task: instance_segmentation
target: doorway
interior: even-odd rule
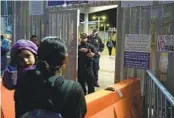
[[[114,84],[115,72],[116,46],[117,38],[117,5],[105,5],[107,6],[100,5],[100,6],[85,8],[85,11],[84,9],[80,9],[80,16],[79,23],[80,21],[79,30],[79,34],[82,32],[84,32],[88,34],[89,35],[91,35],[92,31],[94,28],[98,29],[98,34],[101,39],[102,39],[102,43],[104,44],[104,49],[101,54],[99,64],[100,68],[98,74],[98,83],[100,87],[95,87],[96,91],[102,89],[103,89]],[[86,16],[88,19],[88,27],[86,31],[85,24],[86,20],[85,22]],[[111,48],[112,49],[111,54],[109,54],[109,48]],[[88,13],[85,12],[88,11]],[[111,45],[110,43],[111,41]]]

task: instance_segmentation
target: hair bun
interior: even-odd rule
[[[38,74],[41,74],[41,73],[45,74],[49,72],[50,68],[49,64],[45,61],[38,61],[37,65],[36,63],[36,68],[38,72]],[[39,72],[40,70],[40,73]]]

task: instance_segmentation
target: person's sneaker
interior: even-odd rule
[[[97,82],[93,85],[96,87],[100,87],[98,83]]]

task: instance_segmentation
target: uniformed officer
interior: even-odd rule
[[[96,79],[94,82],[94,86],[99,87],[98,80],[98,72],[100,68],[99,65],[100,55],[103,50],[104,50],[104,44],[98,34],[98,30],[97,29],[93,29],[92,33],[88,38],[88,42],[94,46],[97,52],[97,53],[99,56],[95,57],[94,60],[94,64],[93,62],[94,66],[93,64],[94,70],[94,75]]]
[[[85,94],[87,93],[86,91],[85,82],[87,82],[88,88],[88,94],[93,92],[95,91],[94,88],[94,81],[95,79],[93,71],[93,58],[98,56],[97,55],[97,54],[94,46],[88,43],[87,42],[88,38],[87,40],[87,34],[83,33],[81,33],[80,36],[80,43],[78,47],[78,57],[79,55],[78,60],[78,81],[81,85],[83,89]]]

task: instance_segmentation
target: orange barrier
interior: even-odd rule
[[[1,118],[4,118],[4,114],[2,110],[2,107],[1,109]]]
[[[142,107],[140,93],[140,81],[137,79],[128,79],[126,80],[121,82],[114,85],[113,87],[114,87],[116,91],[114,92],[109,91],[105,90],[100,90],[92,94],[90,94],[86,96],[87,106],[87,113],[85,117],[86,118],[142,118]],[[15,118],[14,99],[13,101],[14,95],[14,91],[10,91],[6,89],[1,85],[1,90],[2,94],[1,101],[2,99],[1,113],[1,117],[4,118]]]
[[[142,118],[142,104],[140,92],[140,81],[137,79],[129,79],[127,80],[126,80],[114,85],[113,87],[114,87],[116,91],[114,92],[103,90],[98,91],[92,94],[90,94],[86,96],[87,106],[88,112],[87,110],[86,118]]]
[[[1,88],[1,105],[2,103],[1,110],[1,118],[15,118],[15,114],[14,99],[14,91],[10,91],[3,87],[4,86],[0,84]]]

